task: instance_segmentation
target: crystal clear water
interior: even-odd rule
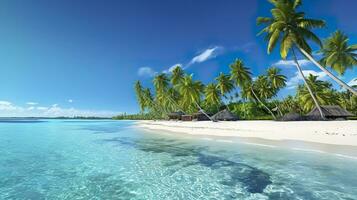
[[[132,122],[112,121],[49,120],[45,121],[0,121],[0,199],[144,199],[160,200],[165,199],[292,199],[357,199],[357,161],[332,155],[313,152],[296,151],[265,146],[249,145],[237,142],[233,143],[160,133],[146,133],[132,127]]]

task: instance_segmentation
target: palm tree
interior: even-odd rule
[[[143,89],[141,84],[140,81],[136,81],[135,84],[135,86],[134,86],[137,99],[140,109],[140,112],[143,113],[145,108],[145,105],[143,97]]]
[[[177,85],[177,89],[182,98],[181,100],[181,104],[183,108],[184,108],[189,112],[194,112],[196,106],[200,100],[202,91],[203,91],[204,86],[203,85],[200,81],[195,81],[192,79],[192,75],[187,75],[183,78],[182,82]]]
[[[323,57],[320,61],[320,63],[324,66],[329,66],[335,71],[339,74],[342,75],[344,74],[347,68],[352,68],[352,67],[357,65],[357,53],[356,55],[357,48],[357,44],[349,46],[348,45],[348,37],[342,32],[338,30],[338,31],[334,32],[331,36],[324,41],[323,47],[321,50]]]
[[[218,77],[214,79],[217,81],[217,87],[222,95],[226,98],[227,98],[225,94],[231,92],[234,87],[233,82],[230,78],[230,76],[222,73],[220,73]]]
[[[235,62],[230,65],[230,78],[233,82],[234,80],[235,85],[240,87],[243,88],[247,83],[251,81],[252,78],[251,77],[252,73],[250,72],[248,67],[245,67],[243,61],[239,59],[236,59]]]
[[[307,42],[307,40],[311,40],[321,46],[323,46],[319,38],[314,33],[310,31],[313,28],[320,28],[325,26],[325,21],[320,20],[305,18],[305,12],[297,12],[296,10],[301,4],[301,0],[271,0],[270,2],[275,6],[271,11],[272,17],[257,17],[257,25],[266,24],[266,27],[258,34],[267,33],[265,38],[268,42],[268,46],[267,51],[269,55],[279,41],[280,43],[280,55],[285,60],[290,50],[292,50],[294,61],[299,72],[302,77],[311,96],[316,106],[320,112],[321,117],[324,118],[321,108],[313,94],[309,85],[308,84],[297,59],[294,49],[297,48],[305,55],[311,53],[311,48]]]
[[[274,67],[270,67],[267,71],[267,76],[266,74],[269,83],[273,91],[275,97],[278,94],[279,90],[285,87],[286,85],[286,81],[287,77],[282,74],[281,73],[281,69]],[[275,105],[281,116],[282,116],[282,113],[278,105],[274,102]]]
[[[270,85],[270,84],[266,76],[258,76],[256,80],[253,83],[251,87],[251,89],[252,93],[257,101],[271,114],[274,119],[276,119],[276,117],[274,113],[262,102],[265,100],[271,98],[274,94],[274,92]]]
[[[214,83],[210,83],[204,88],[205,100],[205,105],[208,107],[215,107],[218,111],[221,104],[221,99],[220,92],[216,85]]]
[[[172,85],[175,86],[182,82],[184,77],[184,73],[185,74],[181,67],[180,66],[176,66],[172,71],[171,80]]]
[[[267,33],[267,37],[269,41],[268,50],[269,54],[280,38],[281,40],[281,46],[280,51],[283,58],[286,58],[289,50],[293,47],[295,47],[305,56],[321,70],[325,72],[328,76],[334,80],[341,86],[350,91],[357,96],[357,91],[352,88],[345,83],[315,60],[311,55],[311,49],[308,44],[306,40],[309,39],[315,42],[320,46],[322,46],[322,44],[318,37],[314,33],[310,31],[313,28],[321,28],[325,26],[325,22],[322,20],[311,19],[305,18],[305,12],[298,12],[297,9],[301,4],[301,0],[273,0],[269,1],[275,6],[271,11],[273,18],[268,18],[264,17],[258,18],[258,23],[265,23],[269,25],[261,31]]]
[[[332,105],[337,103],[337,97],[336,97],[331,89],[332,85],[330,83],[316,79],[318,77],[311,74],[310,73],[307,79],[307,80],[312,89],[313,92],[319,102],[320,103],[324,105]],[[305,86],[300,86],[298,87],[298,91],[297,95],[300,102],[304,111],[309,111],[313,109],[314,105],[314,104],[313,100],[309,94],[309,92]]]
[[[153,81],[156,94],[156,99],[159,105],[166,109],[165,107],[164,107],[167,100],[166,95],[166,93],[169,87],[169,80],[166,74],[162,73],[155,76]]]
[[[281,74],[281,69],[274,67],[270,67],[267,71],[267,79],[271,86],[274,90],[279,90],[286,86],[286,81],[287,79],[285,75]]]
[[[245,90],[244,89],[252,80],[251,76],[252,74],[249,69],[248,67],[245,67],[244,62],[240,59],[236,59],[235,62],[230,65],[230,78],[234,83],[236,87],[240,87],[241,91]],[[243,104],[243,108],[246,108],[245,103],[246,96],[242,96]],[[243,114],[246,115],[246,113]]]

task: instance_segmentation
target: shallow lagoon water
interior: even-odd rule
[[[151,199],[155,200],[166,199],[293,199],[357,199],[357,160],[322,153],[291,150],[275,147],[252,145],[237,141],[232,142],[211,140],[207,138],[202,138],[160,133],[147,133],[133,127],[133,122],[125,121],[53,120],[29,121],[21,121],[1,121],[0,127],[0,199]]]

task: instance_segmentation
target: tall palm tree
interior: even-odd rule
[[[305,56],[305,52],[310,55],[311,48],[306,40],[310,40],[322,46],[320,39],[310,30],[313,28],[321,28],[325,26],[325,22],[322,20],[312,19],[306,18],[304,12],[297,12],[296,10],[301,4],[301,0],[270,0],[274,7],[271,11],[272,17],[257,17],[257,25],[265,24],[266,26],[259,34],[266,33],[265,39],[268,41],[268,46],[267,51],[269,55],[277,44],[280,41],[280,55],[285,60],[290,50],[292,50],[294,61],[299,72],[302,77],[311,96],[316,106],[320,112],[321,117],[324,118],[321,108],[313,94],[309,85],[308,84],[297,59],[294,49],[298,48]]]
[[[264,23],[268,25],[261,31],[267,33],[267,39],[269,40],[268,49],[268,54],[273,49],[279,40],[281,40],[280,52],[282,57],[286,58],[290,49],[295,47],[305,56],[321,70],[325,72],[328,76],[334,80],[341,86],[350,91],[357,96],[357,91],[352,88],[345,83],[315,60],[311,55],[311,49],[307,42],[307,39],[311,40],[315,42],[320,46],[322,46],[320,39],[310,30],[313,28],[321,28],[325,26],[325,22],[322,20],[320,20],[305,18],[305,13],[296,11],[301,4],[302,0],[269,0],[275,7],[271,10],[272,18],[263,17],[259,17],[257,20],[258,24]]]
[[[331,36],[324,41],[323,47],[321,50],[323,57],[320,61],[321,64],[326,67],[327,66],[331,67],[331,68],[339,74],[342,75],[345,73],[346,69],[351,68],[357,65],[357,44],[349,46],[348,43],[348,37],[342,32],[338,30],[338,31],[334,32]]]
[[[316,79],[318,77],[311,74],[307,77],[307,80],[312,89],[313,92],[319,102],[320,103],[324,105],[332,105],[337,103],[337,98],[333,93],[331,89],[332,85],[330,83]],[[313,109],[314,105],[313,99],[311,97],[306,87],[300,85],[298,88],[298,94],[297,92],[298,99],[299,99],[304,111],[309,111]]]
[[[243,91],[249,84],[252,80],[251,75],[252,77],[252,74],[249,69],[248,67],[245,67],[244,62],[240,59],[236,59],[230,66],[230,78],[234,83],[236,87],[240,87],[241,91],[241,93],[244,93],[244,91]],[[246,105],[245,98],[246,100],[247,96],[242,96],[242,100],[243,108],[247,108],[246,107],[245,103]],[[244,113],[245,116],[248,113]]]
[[[140,109],[140,112],[143,113],[145,108],[145,104],[143,96],[143,89],[141,84],[140,81],[136,81],[135,84],[135,86],[134,86],[137,99]]]
[[[273,90],[279,90],[286,86],[286,83],[287,79],[285,75],[281,74],[281,69],[274,67],[270,67],[267,71],[267,79],[271,86]]]
[[[176,66],[172,71],[171,80],[172,85],[175,86],[182,82],[184,77],[184,73],[185,74],[181,67],[180,66]]]
[[[271,114],[274,119],[276,119],[276,117],[274,113],[265,105],[263,101],[270,98],[274,95],[274,92],[270,85],[270,84],[266,76],[258,76],[256,80],[254,81],[252,86],[251,89],[252,93],[257,101]]]
[[[189,112],[194,112],[197,105],[200,100],[202,91],[203,91],[204,86],[203,85],[200,81],[195,81],[192,79],[192,75],[185,75],[181,83],[178,84],[177,89],[181,96],[182,97],[181,102],[182,107],[186,109]]]
[[[205,105],[208,107],[213,107],[219,110],[219,106],[221,105],[221,97],[220,92],[216,85],[213,83],[209,83],[204,89],[205,101]]]
[[[214,79],[217,81],[217,85],[216,85],[222,95],[226,98],[226,93],[228,93],[232,91],[234,87],[233,81],[230,78],[230,76],[222,73],[220,73],[218,77]]]
[[[236,59],[235,62],[230,65],[230,80],[234,81],[235,85],[242,88],[249,82],[250,82],[252,78],[251,77],[252,73],[250,71],[248,67],[246,67],[241,59]]]
[[[159,105],[166,109],[165,107],[164,107],[167,100],[166,95],[166,93],[169,87],[169,80],[165,73],[161,73],[154,77],[154,78],[153,82],[156,94],[156,99]]]
[[[274,67],[270,67],[267,71],[267,75],[266,75],[274,94],[275,97],[278,94],[279,90],[285,87],[286,85],[286,81],[287,79],[285,75],[281,74],[281,69]],[[281,116],[283,115],[279,107],[276,102],[278,101],[275,101],[274,103]]]

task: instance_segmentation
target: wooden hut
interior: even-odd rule
[[[348,116],[349,117],[353,116],[354,115],[339,106],[335,105],[330,105],[326,106],[321,106],[322,111],[326,119],[331,120],[346,120]],[[316,108],[314,108],[309,114],[308,112],[307,118],[310,120],[321,120],[321,118],[319,110]]]
[[[204,114],[203,111],[199,110],[201,111],[199,111],[196,113],[192,114],[192,116],[193,120],[200,121],[208,121],[210,120],[209,117],[206,116],[209,115],[209,116],[211,115],[206,113],[207,115]]]
[[[192,115],[182,115],[181,118],[182,121],[192,121]]]
[[[168,114],[169,119],[172,120],[181,120],[182,115],[185,115],[185,113],[181,111],[177,111],[179,112],[173,112]]]
[[[226,109],[225,109],[221,111],[212,116],[213,120],[222,121],[235,121],[239,120],[238,116],[235,115]]]
[[[283,116],[278,120],[280,121],[301,121],[305,120],[305,117],[295,112],[291,112],[289,113],[288,113]]]

